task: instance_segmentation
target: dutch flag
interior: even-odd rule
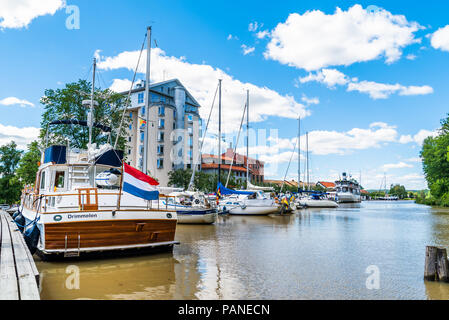
[[[156,180],[134,168],[124,163],[123,189],[124,192],[128,193],[140,198],[147,200],[157,200],[159,197],[159,193],[155,187],[160,184]]]

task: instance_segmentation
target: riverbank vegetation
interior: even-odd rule
[[[438,206],[449,207],[449,113],[447,118],[441,121],[441,126],[436,137],[429,137],[424,141],[421,153],[421,157],[423,162],[423,169],[429,188],[429,192],[424,191],[419,193],[416,200],[417,203]]]

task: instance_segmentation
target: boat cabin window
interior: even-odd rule
[[[45,185],[46,181],[46,173],[47,172],[43,171],[41,173],[41,179],[40,188],[41,190],[45,189],[46,183]]]
[[[57,171],[55,177],[55,187],[60,189],[64,188],[65,184],[65,171]]]

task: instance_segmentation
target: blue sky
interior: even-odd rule
[[[218,78],[223,77],[225,125],[234,134],[239,125],[246,89],[251,90],[251,128],[277,130],[278,140],[252,142],[252,154],[267,162],[267,178],[283,178],[296,138],[298,113],[303,116],[302,129],[309,132],[312,180],[334,181],[342,171],[347,171],[357,177],[362,173],[362,183],[369,189],[379,188],[383,175],[387,175],[388,183],[400,183],[413,190],[426,187],[418,157],[423,139],[438,130],[440,120],[446,115],[449,95],[445,70],[449,70],[449,33],[447,13],[449,5],[440,1],[415,2],[399,1],[281,1],[275,5],[258,1],[233,2],[187,1],[73,1],[51,0],[39,5],[27,0],[20,10],[9,0],[2,0],[0,6],[0,145],[14,139],[23,148],[36,134],[42,111],[39,101],[46,88],[60,88],[65,83],[89,78],[89,68],[94,54],[99,58],[100,86],[124,89],[132,77],[136,59],[147,25],[153,25],[153,81],[178,77],[202,104],[202,115],[207,116]],[[79,7],[80,28],[71,30],[66,27],[66,5]],[[297,164],[295,157],[287,177],[296,178]]]

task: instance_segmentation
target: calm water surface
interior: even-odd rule
[[[216,225],[206,226],[178,225],[176,238],[182,243],[171,253],[157,254],[133,257],[73,262],[36,262],[41,275],[41,299],[48,299],[449,299],[449,284],[429,283],[423,281],[425,245],[434,245],[449,248],[449,210],[435,209],[410,202],[365,202],[357,207],[343,206],[337,209],[326,209],[302,210],[291,216],[244,217],[234,216],[220,218]],[[380,270],[380,290],[368,290],[366,286],[367,275],[366,268],[373,265]],[[68,276],[67,267],[71,265],[77,266],[80,271],[79,289],[67,290],[66,281]]]

